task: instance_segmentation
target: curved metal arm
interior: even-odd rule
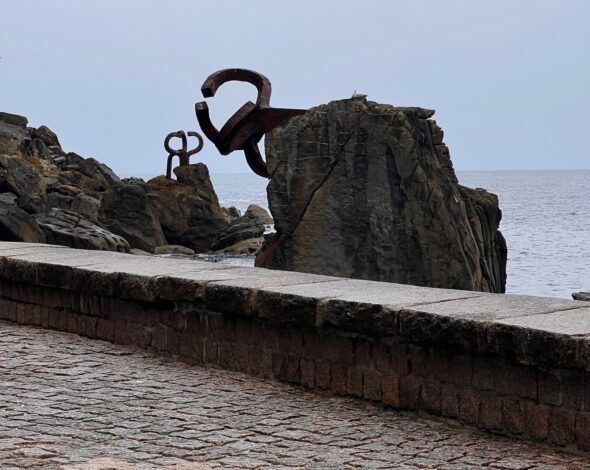
[[[249,83],[255,86],[258,90],[258,94],[256,104],[260,107],[264,107],[269,106],[271,91],[271,84],[268,78],[261,74],[251,70],[234,68],[232,69],[225,69],[217,71],[212,74],[206,79],[201,88],[202,95],[206,98],[214,96],[221,85],[230,81],[240,81]]]

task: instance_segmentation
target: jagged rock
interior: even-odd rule
[[[576,293],[572,293],[572,297],[574,300],[585,301],[590,301],[590,292],[578,292]]]
[[[228,208],[224,207],[221,208],[223,213],[224,213],[228,222],[231,222],[241,217],[241,213],[240,212],[236,207],[232,206]]]
[[[0,122],[9,124],[26,129],[28,124],[28,120],[26,117],[14,114],[4,112],[0,112]]]
[[[265,209],[255,204],[251,204],[247,209],[244,215],[251,218],[257,219],[261,223],[265,225],[272,225],[274,222],[272,218]]]
[[[168,244],[153,209],[147,194],[143,187],[139,185],[117,184],[103,194],[98,214],[98,218],[102,226],[126,239],[132,248],[137,248],[153,253],[157,246]]]
[[[11,155],[17,155],[26,151],[26,150],[30,145],[31,137],[24,128],[6,122],[0,121],[0,154]]]
[[[195,254],[194,250],[180,245],[164,245],[156,247],[154,254],[161,255],[184,255],[189,256]]]
[[[259,221],[256,217],[247,215],[246,214],[240,218],[235,220],[225,227],[220,231],[216,240],[212,247],[212,250],[217,251],[233,245],[244,240],[259,239],[261,245],[265,228],[264,224]]]
[[[44,241],[43,233],[33,217],[12,202],[3,201],[0,201],[0,240],[5,241],[15,241],[37,243]]]
[[[7,155],[0,155],[0,192],[13,192],[19,196],[23,195],[36,196],[44,195],[46,190],[46,186],[45,182],[36,169],[33,164],[23,157]]]
[[[120,180],[109,167],[92,158],[85,158],[71,152],[64,156],[64,160],[59,163],[60,173],[59,183],[55,187],[68,186],[77,188],[78,192],[82,192],[96,198],[100,197],[101,193],[111,188],[120,182]]]
[[[85,219],[78,214],[73,212],[60,209],[52,209],[48,214],[38,214],[34,216],[35,219],[44,232],[47,243],[72,247],[81,249],[102,250],[124,252],[130,252],[130,246],[125,239],[98,226]]]
[[[61,148],[57,135],[50,129],[46,126],[43,125],[38,128],[33,130],[32,136],[39,139],[49,148],[53,147],[57,147]]]
[[[501,216],[495,196],[488,193],[459,187],[441,129],[430,118],[435,111],[418,108],[405,108],[378,104],[359,97],[334,102],[314,108],[267,133],[265,138],[267,163],[271,177],[267,192],[277,234],[256,262],[258,266],[339,276],[438,287],[497,292],[505,291],[506,245],[497,227]]]
[[[177,180],[170,180],[162,176],[151,179],[144,186],[148,193],[155,213],[161,225],[163,231],[169,243],[186,246],[197,252],[208,251],[215,240],[220,229],[227,225],[227,220],[219,205],[217,197],[211,184],[206,166],[200,163],[179,167],[174,169]]]

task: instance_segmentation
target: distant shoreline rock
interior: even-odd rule
[[[26,117],[0,111],[0,240],[44,242],[78,248],[176,256],[212,252],[214,245],[230,231],[236,241],[243,245],[232,248],[232,254],[252,253],[252,247],[262,242],[262,232],[229,225],[243,217],[235,208],[225,209],[220,206],[206,166],[202,163],[174,168],[177,180],[169,180],[162,176],[147,181],[132,177],[121,180],[109,167],[92,158],[85,158],[75,153],[64,151],[56,134],[46,126],[30,128]],[[245,220],[272,220],[263,208],[254,208],[255,218],[250,213]]]

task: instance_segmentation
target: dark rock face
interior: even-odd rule
[[[435,112],[420,108],[403,108],[369,102],[362,97],[333,102],[311,109],[304,115],[291,119],[266,135],[266,155],[271,177],[267,192],[277,234],[257,260],[258,266],[339,276],[438,287],[497,292],[505,291],[506,246],[498,227],[501,216],[496,196],[481,190],[459,187],[441,129],[430,118]]]
[[[39,214],[34,216],[39,225],[44,232],[47,243],[72,247],[81,249],[102,250],[125,252],[130,252],[130,247],[126,240],[121,237],[106,230],[90,222],[74,212],[54,208],[46,214]]]
[[[154,212],[149,198],[144,188],[140,185],[124,184],[118,184],[103,194],[98,214],[98,218],[102,226],[126,239],[131,247],[154,253],[156,246],[168,244],[162,230],[159,222]]]
[[[264,224],[259,221],[256,217],[250,216],[245,214],[245,215],[235,220],[221,230],[215,242],[212,247],[213,250],[220,250],[229,247],[245,240],[254,239],[259,239],[258,247],[262,242],[262,238],[265,228]]]
[[[44,237],[43,232],[33,217],[12,202],[6,201],[0,201],[0,240],[9,241],[19,241],[35,243],[44,242]]]
[[[207,168],[203,163],[197,163],[173,169],[178,180],[169,180],[162,176],[154,178],[145,184],[145,188],[148,193],[157,218],[169,243],[186,246],[197,252],[203,252],[209,250],[221,228],[227,225],[227,219],[220,206],[217,197],[210,180]]]

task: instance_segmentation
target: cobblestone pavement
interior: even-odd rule
[[[190,366],[144,352],[72,335],[0,322],[0,469],[40,468],[73,470],[174,468],[178,469],[227,468],[413,468],[474,469],[484,467],[496,469],[590,469],[590,464],[584,458],[447,424],[437,420],[392,412],[355,399],[324,396],[286,385],[208,367]]]

